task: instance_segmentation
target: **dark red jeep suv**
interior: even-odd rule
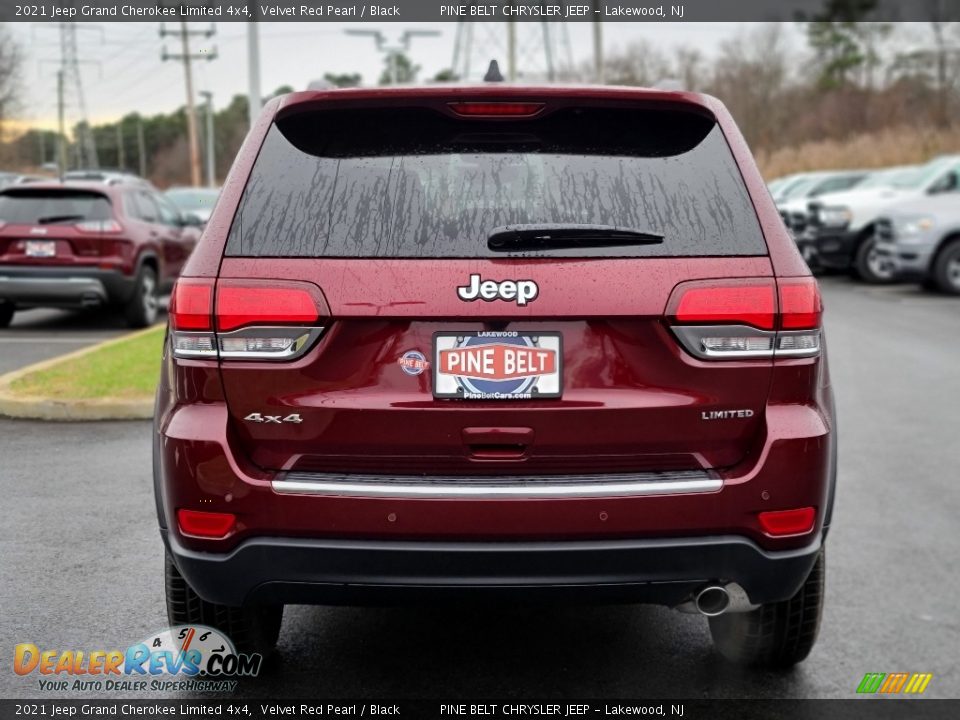
[[[268,650],[276,643],[285,603],[354,604],[498,599],[655,603],[704,614],[721,654],[747,664],[781,666],[803,660],[816,639],[824,588],[824,540],[830,521],[836,457],[832,394],[823,341],[819,290],[785,229],[742,137],[721,102],[699,94],[621,88],[488,86],[336,90],[290,94],[267,105],[234,163],[218,205],[174,292],[156,412],[154,470],[159,523],[167,551],[166,590],[171,622],[216,625],[246,649]]]
[[[36,307],[86,308],[103,306],[118,309],[131,327],[146,327],[157,319],[159,293],[170,288],[200,236],[200,231],[171,204],[145,183],[49,182],[10,186],[0,191],[0,328],[9,325],[17,309]]]

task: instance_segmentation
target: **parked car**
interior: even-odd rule
[[[153,189],[152,183],[136,174],[124,170],[106,169],[76,169],[64,173],[63,178],[66,181],[77,181],[100,182],[109,184],[126,183],[140,184],[149,187]]]
[[[778,203],[787,199],[794,193],[807,184],[815,178],[822,174],[818,172],[804,172],[793,174],[779,178],[773,181],[768,185],[768,189],[773,197],[774,201]]]
[[[221,190],[215,188],[199,187],[175,187],[168,190],[163,194],[174,203],[183,214],[193,216],[201,224],[205,224],[208,220]]]
[[[890,182],[889,186],[856,188],[846,192],[822,196],[810,202],[809,226],[799,244],[809,246],[819,266],[831,269],[848,270],[861,279],[873,283],[890,282],[893,278],[893,270],[889,263],[877,254],[875,236],[877,219],[901,202],[952,191],[960,187],[960,156],[941,156],[927,164],[901,174]]]
[[[951,192],[900,203],[877,222],[876,253],[881,260],[889,263],[894,277],[901,280],[914,280],[947,293],[960,295],[960,192]]]
[[[0,188],[12,185],[16,185],[37,182],[48,181],[52,178],[36,175],[5,172],[0,172]]]
[[[871,174],[866,170],[842,170],[813,174],[806,180],[796,185],[792,191],[786,194],[785,198],[778,202],[777,207],[788,228],[796,235],[802,233],[807,223],[809,200],[822,195],[843,191],[856,187]]]
[[[491,86],[304,91],[270,101],[242,146],[202,240],[174,291],[155,420],[154,465],[158,518],[167,554],[165,587],[169,620],[176,625],[204,622],[227,632],[242,649],[267,652],[276,644],[284,603],[360,604],[460,597],[575,598],[659,603],[704,614],[722,654],[748,664],[783,667],[806,658],[816,638],[824,590],[824,542],[830,522],[836,464],[832,392],[823,344],[819,290],[779,217],[745,142],[724,105],[710,96],[647,89]]]
[[[172,286],[200,235],[168,200],[142,185],[65,182],[9,186],[0,190],[0,326],[8,326],[16,310],[31,307],[84,307],[111,306],[120,309],[131,327],[142,327],[156,322],[158,291]]]

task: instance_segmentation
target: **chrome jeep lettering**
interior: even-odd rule
[[[531,280],[505,280],[500,282],[492,280],[482,280],[479,274],[470,274],[470,283],[457,288],[458,297],[464,301],[470,302],[479,299],[489,302],[497,300],[514,301],[520,306],[524,306],[538,297],[539,289],[535,281]]]

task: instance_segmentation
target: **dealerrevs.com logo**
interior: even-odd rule
[[[122,650],[84,650],[42,649],[32,642],[15,645],[14,670],[18,676],[36,677],[40,690],[53,692],[74,691],[125,692],[150,690],[167,692],[182,690],[223,692],[232,691],[236,686],[238,677],[253,677],[259,673],[263,662],[263,655],[238,653],[228,637],[215,629],[200,625],[187,625],[168,628]]]

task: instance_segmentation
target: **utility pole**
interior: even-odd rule
[[[604,84],[605,80],[605,74],[603,52],[602,25],[600,21],[596,20],[592,21],[593,37],[594,62],[595,76],[595,82],[598,84]],[[597,11],[602,10],[599,0],[593,0],[593,9]]]
[[[116,129],[118,168],[122,170],[125,169],[125,152],[122,124],[122,120],[117,122]]]
[[[147,176],[146,156],[146,151],[144,133],[142,118],[138,114],[137,121],[137,139],[138,149],[139,175],[144,178]]]
[[[573,71],[574,63],[567,25],[562,23],[553,24],[545,22],[482,22],[462,21],[457,23],[451,69],[456,77],[461,80],[479,79],[487,69],[490,61],[497,58],[503,68],[506,79],[515,80],[521,77],[537,78],[542,76],[551,81]]]
[[[508,21],[507,26],[507,65],[508,72],[507,76],[509,81],[513,82],[517,79],[516,56],[516,26],[514,21]]]
[[[189,39],[191,35],[198,35],[208,38],[215,34],[215,26],[211,25],[207,30],[199,31],[193,31],[189,29],[186,21],[180,21],[180,31],[166,29],[165,24],[161,24],[160,34],[161,38],[169,35],[180,37],[182,49],[181,54],[174,54],[168,53],[164,45],[161,56],[162,61],[175,60],[183,61],[187,101],[186,107],[191,180],[191,184],[198,187],[201,182],[199,147],[193,87],[193,81],[191,65],[192,60],[204,59],[209,61],[218,57],[215,46],[211,51],[192,55],[189,46]]]
[[[81,129],[78,141],[81,155],[85,155],[85,165],[95,169],[99,167],[99,161],[92,129],[87,116],[85,100],[79,67],[76,33],[77,28],[74,23],[60,23],[61,58],[62,68],[67,77],[69,77],[73,85],[80,112],[80,121],[77,127]],[[83,164],[84,160],[79,161]]]
[[[405,30],[401,35],[399,45],[388,45],[384,36],[380,31],[372,30],[346,29],[345,34],[353,36],[373,37],[378,51],[385,53],[388,64],[388,73],[391,85],[398,84],[398,73],[397,58],[399,53],[409,53],[412,37],[431,37],[440,35],[440,31],[430,30]]]
[[[256,21],[247,22],[248,66],[248,109],[249,127],[252,128],[260,112],[262,105],[262,97],[260,83],[259,29]],[[251,12],[256,13],[255,9],[251,7]],[[255,3],[250,2],[251,6]]]
[[[66,92],[67,88],[71,89],[79,112],[79,120],[75,126],[77,132],[76,149],[79,154],[77,160],[77,167],[87,166],[96,169],[99,165],[95,140],[91,125],[88,119],[80,69],[81,64],[93,63],[99,65],[98,61],[79,59],[77,36],[78,31],[91,31],[98,32],[103,40],[103,31],[100,26],[74,22],[65,22],[56,24],[36,24],[33,28],[45,30],[55,27],[59,32],[60,55],[58,59],[40,58],[39,63],[55,63],[59,65],[58,80],[58,96],[62,97]],[[61,106],[66,103],[62,99],[57,101]],[[63,85],[63,92],[59,89]]]
[[[216,186],[215,175],[215,146],[214,123],[212,99],[213,95],[210,91],[200,91],[200,95],[205,98],[206,129],[205,138],[206,162],[206,177],[207,185],[212,188]]]
[[[57,70],[58,104],[58,174],[62,183],[64,173],[67,168],[67,156],[65,126],[64,99],[64,70]]]

